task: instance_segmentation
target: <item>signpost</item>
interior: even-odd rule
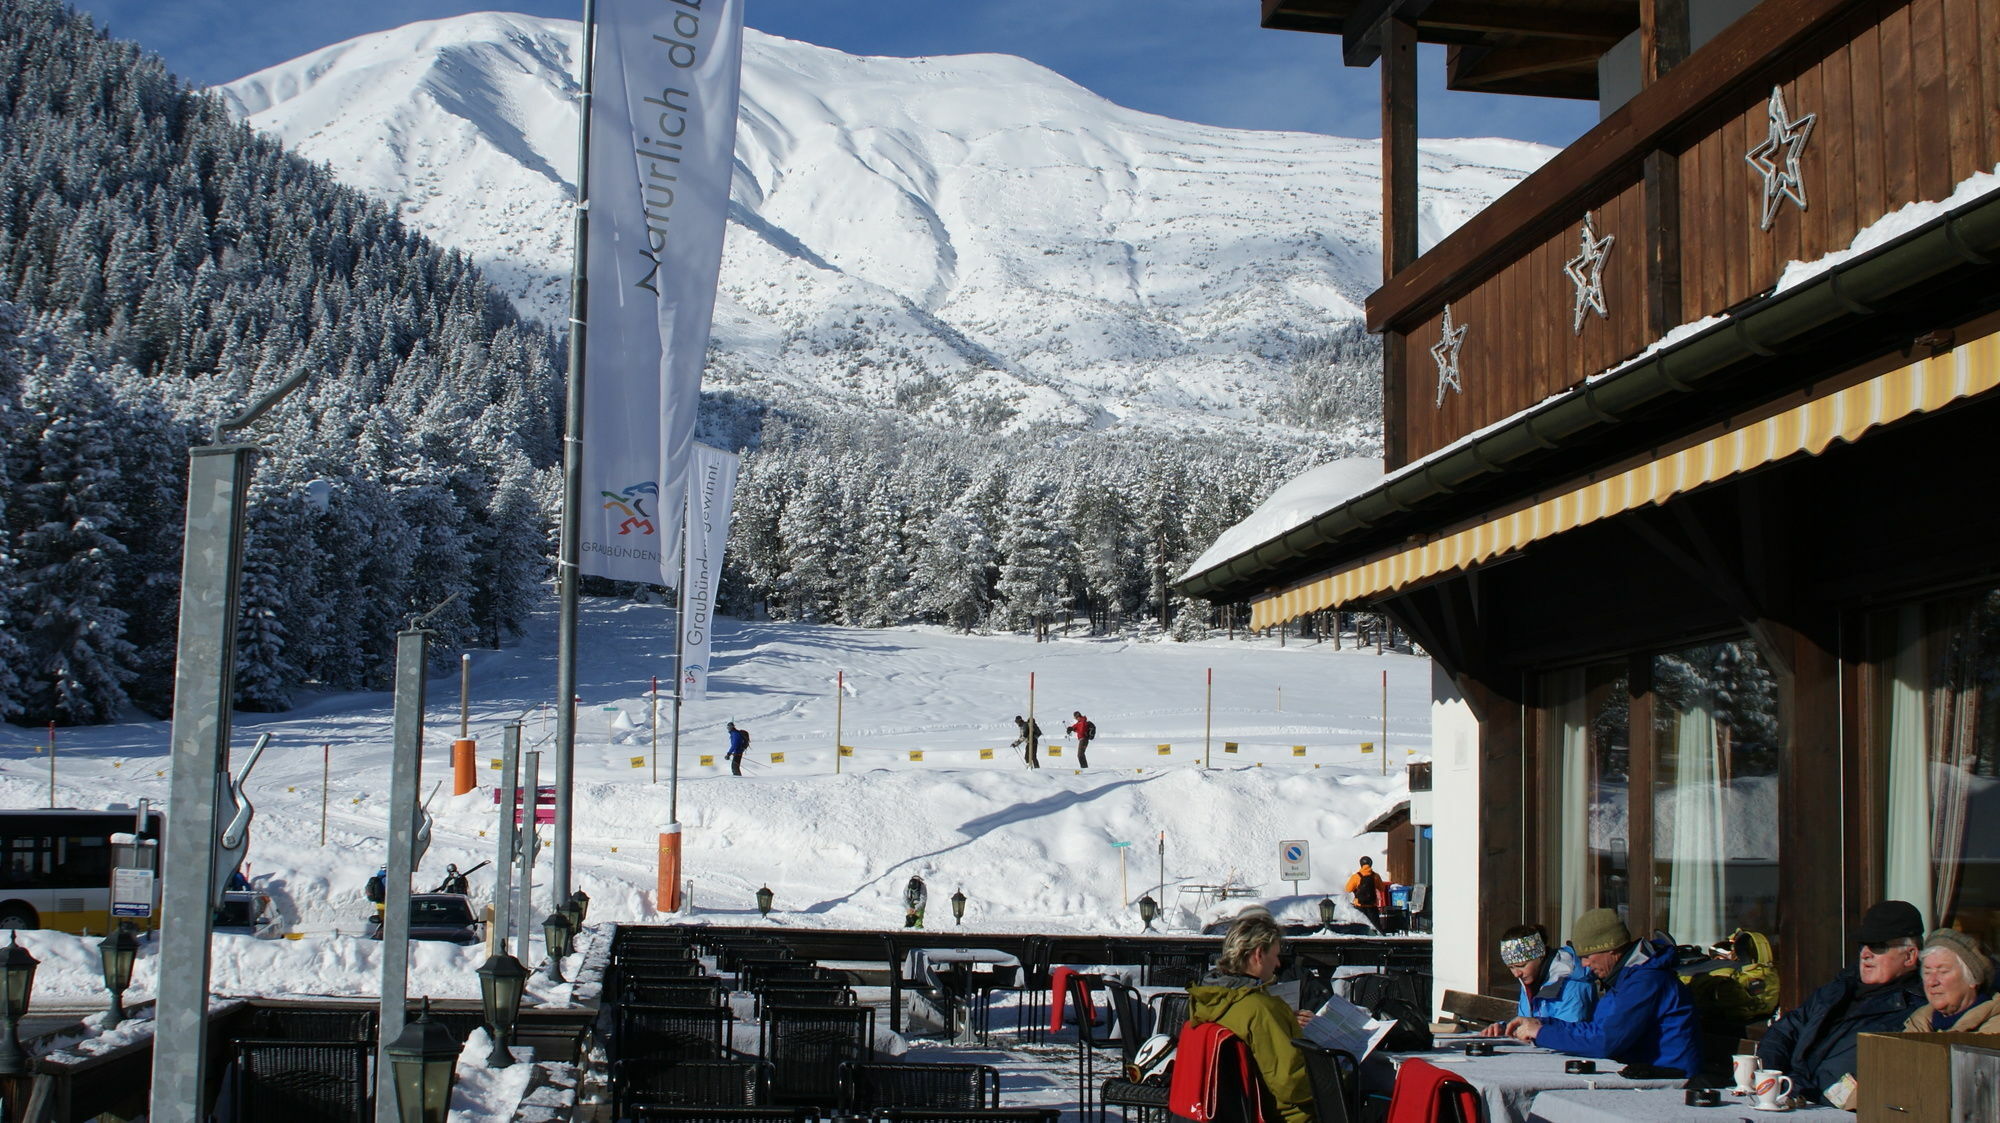
[[[1131,845],[1131,841],[1114,841],[1110,845],[1118,851],[1120,862],[1120,894],[1121,906],[1130,903],[1129,893],[1127,887],[1126,862],[1126,855]]]
[[[1305,840],[1287,840],[1279,842],[1279,879],[1295,882],[1309,880],[1309,843]]]

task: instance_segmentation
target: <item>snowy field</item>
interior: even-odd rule
[[[1161,898],[1168,930],[1192,930],[1209,917],[1179,906],[1181,883],[1251,885],[1281,918],[1316,919],[1316,902],[1382,841],[1355,833],[1402,789],[1402,764],[1428,751],[1429,666],[1424,659],[1291,641],[1175,643],[962,636],[930,629],[865,630],[720,621],[709,698],[684,707],[679,799],[694,922],[758,923],[752,894],[765,883],[774,891],[773,926],[899,927],[905,882],[920,873],[931,888],[930,928],[951,923],[945,899],[961,888],[970,900],[964,931],[1137,932],[1133,901],[1148,891]],[[322,695],[283,715],[236,715],[238,753],[267,731],[274,739],[245,788],[257,810],[247,864],[295,940],[218,934],[213,986],[220,995],[374,995],[380,974],[379,945],[361,938],[365,880],[385,858],[392,706],[388,694]],[[671,614],[657,605],[587,606],[581,629],[575,872],[596,921],[655,922],[656,832],[669,819],[670,703],[659,707],[659,782],[653,782],[651,675],[669,673]],[[415,888],[432,889],[448,861],[465,868],[493,857],[498,749],[504,724],[521,720],[528,749],[553,747],[554,617],[545,615],[519,647],[471,654],[471,731],[479,746],[481,788],[451,797],[448,747],[459,731],[456,671],[429,682],[423,787],[437,821]],[[55,803],[87,808],[168,798],[168,727],[163,721],[56,730]],[[19,937],[42,962],[35,1003],[96,1007],[102,995],[95,940],[39,931]],[[47,732],[0,725],[0,799],[15,809],[49,805]],[[481,948],[413,944],[410,994],[474,998]],[[1044,743],[1062,747],[1033,772],[1007,744],[1029,702],[1030,675]],[[1279,840],[1310,841],[1313,879],[1294,887],[1276,878]],[[1083,771],[1060,727],[1079,708],[1100,727]],[[754,735],[744,777],[728,775],[723,726],[733,719]],[[1360,744],[1382,741],[1382,673],[1388,672],[1388,772]],[[149,948],[136,971],[132,999],[151,997],[155,964]],[[472,876],[476,904],[491,899],[491,866]],[[536,982],[536,999],[562,1002],[568,988]],[[1204,726],[1212,719],[1211,769],[1203,769]],[[1166,832],[1163,894],[1156,841]]]

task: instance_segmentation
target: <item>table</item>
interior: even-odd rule
[[[1724,1094],[1722,1105],[1714,1107],[1692,1107],[1685,1105],[1683,1091],[1676,1090],[1560,1090],[1543,1092],[1535,1097],[1527,1119],[1534,1123],[1751,1123],[1780,1118],[1780,1114],[1754,1110],[1751,1097]],[[1853,1120],[1853,1114],[1827,1105],[1796,1108],[1781,1115],[1786,1119],[1822,1120]]]
[[[1597,1059],[1597,1072],[1589,1074],[1567,1073],[1564,1064],[1576,1057],[1503,1039],[1494,1039],[1498,1051],[1491,1057],[1468,1057],[1453,1047],[1424,1053],[1391,1054],[1396,1063],[1412,1058],[1428,1061],[1475,1085],[1485,1103],[1487,1116],[1494,1123],[1528,1121],[1531,1105],[1542,1095],[1554,1090],[1606,1090],[1669,1089],[1678,1104],[1684,1078],[1633,1080],[1618,1076],[1619,1062]]]
[[[1019,977],[1021,962],[1015,955],[993,949],[971,948],[921,948],[912,950],[906,955],[905,976],[926,981],[945,998],[947,1022],[953,1037],[973,1037],[983,1044],[988,1034],[991,990],[1014,986]],[[987,1001],[975,1004],[973,998],[976,989]]]

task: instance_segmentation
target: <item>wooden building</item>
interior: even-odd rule
[[[1383,67],[1385,281],[1366,303],[1369,327],[1385,335],[1386,475],[1377,486],[1242,554],[1182,579],[1186,593],[1251,607],[1258,626],[1333,607],[1385,610],[1434,657],[1435,924],[1439,986],[1505,993],[1511,983],[1493,952],[1499,931],[1530,918],[1562,931],[1586,908],[1619,907],[1633,928],[1706,944],[1743,925],[1775,936],[1788,997],[1852,962],[1851,931],[1864,907],[1887,896],[1913,901],[1930,920],[2000,942],[2000,245],[2000,4],[1974,0],[1260,0],[1264,27],[1337,36],[1347,63]],[[1599,99],[1601,123],[1425,254],[1416,253],[1414,44],[1449,43],[1448,83],[1460,89]]]

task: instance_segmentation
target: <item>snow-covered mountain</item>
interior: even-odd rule
[[[1197,126],[1122,108],[1015,56],[863,58],[751,31],[747,38],[732,214],[707,385],[775,401],[895,409],[916,417],[975,424],[1200,425],[1218,414],[1254,421],[1284,388],[1296,344],[1351,322],[1380,275],[1378,142]],[[421,23],[348,41],[218,87],[237,112],[358,187],[394,203],[413,226],[470,254],[530,314],[557,324],[566,310],[580,28],[576,22],[489,13]],[[1427,141],[1422,150],[1425,244],[1443,235],[1542,162],[1550,149],[1508,140]]]

